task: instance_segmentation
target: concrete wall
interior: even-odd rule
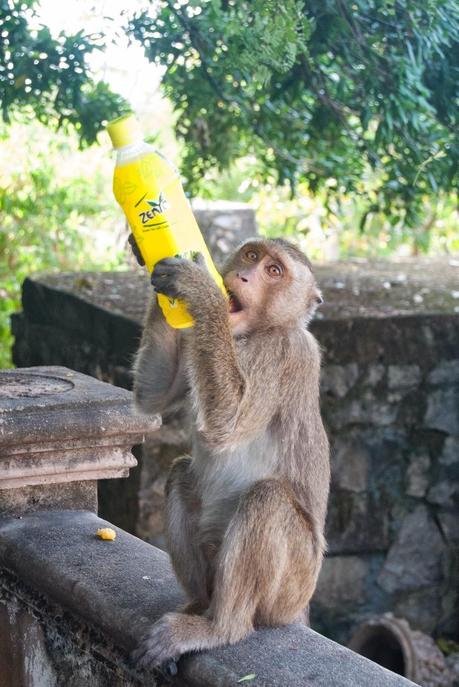
[[[459,361],[452,357],[459,348],[459,331],[456,322],[438,317],[418,316],[368,322],[319,323],[316,334],[327,349],[322,381],[322,405],[332,443],[332,487],[327,525],[329,549],[313,604],[312,622],[323,630],[339,637],[346,637],[350,622],[356,622],[371,613],[391,610],[425,632],[457,636],[458,549],[459,445]]]
[[[457,637],[459,472],[459,316],[456,299],[458,266],[447,261],[393,264],[354,262],[316,268],[326,303],[311,326],[323,349],[322,408],[332,445],[333,476],[327,531],[329,550],[312,607],[312,626],[344,642],[354,625],[372,614],[391,610],[425,632]],[[16,365],[64,364],[118,384],[129,385],[129,365],[140,335],[140,324],[149,288],[139,272],[122,274],[49,276],[30,279],[24,284],[23,313],[14,319]],[[181,415],[165,419],[165,424],[149,447],[129,496],[137,509],[134,529],[145,539],[161,545],[163,489],[169,461],[187,450],[189,436]],[[129,487],[121,483],[115,487],[117,509],[122,510]],[[116,522],[117,513],[110,510],[113,494],[107,499],[105,515]]]

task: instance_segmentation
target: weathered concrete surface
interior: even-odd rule
[[[125,653],[121,651],[99,631],[65,609],[24,585],[16,576],[1,569],[0,574],[0,645],[1,687],[8,687],[95,687],[140,687],[144,682],[134,674],[126,659]],[[151,677],[148,687],[159,687],[159,683]]]
[[[183,596],[176,584],[167,554],[118,529],[115,542],[103,542],[95,537],[96,528],[110,524],[90,513],[68,512],[36,513],[18,519],[0,518],[0,567],[5,571],[3,584],[8,585],[8,576],[12,573],[27,587],[38,592],[50,603],[61,606],[104,637],[106,644],[112,642],[123,651],[130,651],[137,643],[149,624],[165,612],[175,608],[182,602]],[[255,687],[336,687],[402,687],[414,684],[328,640],[302,625],[292,625],[281,629],[260,630],[239,644],[192,657],[181,662],[179,674],[182,684],[199,687],[228,687],[247,674],[253,673],[257,676],[249,683]],[[91,681],[93,687],[111,683]],[[144,684],[151,684],[151,678],[143,676]],[[45,682],[41,687],[48,687],[50,683]]]
[[[126,477],[136,462],[131,453],[132,446],[142,442],[145,435],[159,428],[160,418],[144,418],[133,413],[131,393],[66,368],[56,367],[42,367],[0,371],[0,490],[33,485],[91,481],[103,478]]]
[[[17,575],[24,583],[74,612],[83,619],[94,624],[118,644],[128,650],[133,648],[150,623],[165,612],[177,607],[184,598],[178,587],[166,553],[115,527],[117,536],[114,541],[102,541],[96,535],[97,528],[113,526],[90,512],[78,511],[29,513],[20,519],[0,517],[0,561],[2,566]]]
[[[357,261],[315,267],[326,301],[311,326],[323,349],[322,410],[332,443],[332,488],[327,529],[329,555],[312,608],[313,627],[345,643],[353,626],[372,615],[392,611],[407,618],[412,626],[430,634],[459,637],[458,614],[457,523],[459,519],[459,437],[458,432],[459,376],[459,263],[452,260],[424,261],[390,263]],[[57,275],[30,279],[24,285],[24,312],[16,321],[15,363],[20,364],[62,362],[114,383],[130,384],[128,365],[138,345],[143,310],[150,291],[146,277],[140,271],[105,275]],[[165,475],[172,458],[189,451],[189,436],[181,415],[164,418],[164,425],[149,443],[138,472],[133,474],[139,496],[129,492],[130,512],[136,502],[138,511],[134,532],[162,546],[162,510]],[[421,507],[427,509],[429,531],[435,534],[435,546],[429,548],[417,533],[413,540],[411,552],[429,568],[429,574],[413,579],[407,558],[401,558],[400,533],[418,527],[406,522]],[[118,497],[105,500],[121,507],[128,484],[118,484]],[[354,571],[357,575],[359,595],[352,588]],[[119,331],[120,341],[112,337],[112,331]],[[385,563],[390,554],[390,575]]]
[[[106,446],[117,442],[129,444],[141,440],[146,432],[159,428],[159,418],[149,419],[135,414],[132,407],[132,395],[127,391],[99,381],[91,377],[63,367],[52,366],[14,370],[4,370],[0,372],[0,380],[2,391],[0,395],[0,456],[25,454],[29,446],[39,444],[42,451],[51,450],[50,445],[77,448],[88,444]],[[13,389],[25,389],[14,394]]]
[[[97,481],[86,480],[84,481],[74,481],[66,483],[60,483],[33,485],[10,489],[0,489],[0,514],[6,514],[17,515],[39,510],[59,510],[78,509],[98,512]]]

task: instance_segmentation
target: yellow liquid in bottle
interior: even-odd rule
[[[121,162],[115,167],[113,187],[115,197],[123,209],[147,268],[151,272],[158,261],[167,257],[178,256],[190,259],[196,251],[202,253],[209,271],[222,291],[226,294],[222,278],[216,269],[183,190],[178,174],[172,165],[163,157],[146,144],[141,144],[139,153],[125,163]],[[179,300],[169,298],[162,294],[158,294],[158,301],[168,324],[175,328],[192,327],[193,321],[184,303]]]

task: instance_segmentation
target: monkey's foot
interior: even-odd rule
[[[152,626],[143,638],[138,648],[132,653],[131,657],[134,663],[139,667],[146,669],[150,669],[163,667],[172,661],[176,661],[186,649],[182,647],[178,637],[177,629],[180,625],[180,620],[183,616],[177,613],[168,613],[155,623]]]

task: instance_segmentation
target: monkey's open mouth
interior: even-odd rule
[[[229,299],[228,303],[229,307],[229,312],[231,313],[235,313],[240,311],[243,309],[241,304],[240,302],[234,294],[230,291],[228,291]]]

